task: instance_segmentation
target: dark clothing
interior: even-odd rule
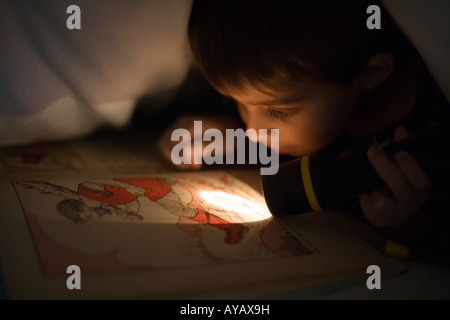
[[[423,206],[422,212],[416,216],[411,217],[407,222],[405,227],[399,228],[387,228],[382,230],[393,239],[410,246],[413,252],[439,262],[450,263],[450,176],[448,168],[450,161],[449,143],[450,139],[450,105],[440,90],[433,78],[424,67],[418,73],[416,102],[409,116],[398,123],[379,132],[371,138],[352,146],[344,136],[325,148],[322,152],[338,155],[344,153],[366,152],[371,145],[389,143],[393,141],[394,131],[398,126],[403,126],[413,132],[426,141],[425,146],[418,151],[420,158],[414,157],[420,162],[431,178],[433,190],[431,198]],[[357,197],[347,201],[336,209],[354,212],[363,216]]]

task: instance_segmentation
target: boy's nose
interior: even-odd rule
[[[248,125],[247,127],[247,136],[249,139],[251,141],[256,143],[259,142],[260,138],[259,135],[259,131],[253,128],[250,128]]]
[[[247,128],[247,130],[246,134],[250,141],[254,142],[255,143],[262,143],[268,146],[268,147],[272,147],[273,143],[272,139],[276,139],[277,140],[277,142],[279,138],[279,134],[278,130],[271,128],[266,128],[255,130],[257,129],[251,128]],[[278,142],[277,143],[276,144],[278,149]]]
[[[250,140],[254,142],[258,142],[261,141],[261,134],[260,129],[267,129],[269,128],[261,117],[256,115],[256,116],[249,115],[249,117],[247,123],[247,133]],[[253,129],[254,130],[249,130],[249,129]]]

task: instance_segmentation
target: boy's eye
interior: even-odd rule
[[[270,117],[276,120],[285,120],[289,117],[293,115],[297,112],[297,108],[282,110],[280,110],[269,107],[267,110],[269,117]]]

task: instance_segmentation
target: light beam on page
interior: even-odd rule
[[[231,211],[235,212],[241,216],[246,222],[259,221],[267,219],[271,217],[269,210],[263,202],[259,202],[254,199],[250,200],[240,196],[231,194],[226,192],[218,191],[204,190],[200,192],[200,196],[205,202],[213,205],[222,207],[225,211]]]

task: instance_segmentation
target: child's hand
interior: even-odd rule
[[[378,174],[388,187],[384,189],[380,189],[361,195],[359,199],[360,204],[366,218],[375,226],[380,227],[397,226],[403,224],[409,216],[419,211],[422,204],[430,197],[431,191],[431,182],[428,174],[424,172],[420,165],[405,151],[399,151],[394,154],[393,160],[389,158],[381,148],[377,148],[371,147],[367,153],[368,158]],[[408,130],[402,127],[398,127],[394,134],[394,140],[398,142],[413,136]]]
[[[233,129],[237,128],[241,125],[240,121],[234,118],[225,116],[194,116],[191,115],[187,116],[181,116],[168,128],[163,133],[158,140],[157,145],[159,150],[166,159],[171,163],[175,165],[172,160],[171,155],[173,147],[180,143],[180,141],[171,141],[171,137],[174,130],[182,128],[188,130],[190,134],[192,143],[191,144],[191,164],[186,164],[182,163],[176,166],[178,168],[184,170],[200,169],[203,165],[199,164],[194,164],[194,121],[202,121],[202,128],[201,137],[197,137],[202,140],[204,132],[209,129],[217,129],[222,132],[223,138],[223,146],[222,155],[225,155],[225,135],[226,129]],[[196,153],[201,157],[206,146],[211,142],[207,141],[202,143],[202,151]],[[214,151],[218,153],[218,150]]]

